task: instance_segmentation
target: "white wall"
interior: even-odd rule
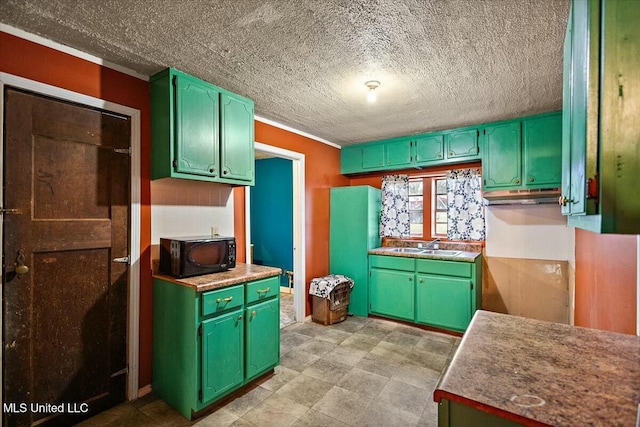
[[[233,192],[231,186],[205,182],[175,179],[164,179],[151,182],[151,244],[159,244],[159,237],[179,237],[205,235],[210,235],[212,226],[218,227],[218,233],[223,236],[234,236],[233,205]]]
[[[558,260],[567,261],[573,259],[574,237],[573,229],[567,227],[567,219],[561,215],[558,205],[523,205],[487,206],[485,211],[487,230],[485,254],[490,257],[519,258],[545,260]]]

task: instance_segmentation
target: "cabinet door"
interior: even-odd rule
[[[254,178],[254,106],[251,100],[222,93],[221,98],[221,115],[222,119],[221,136],[221,177],[227,179],[246,181],[252,182]]]
[[[416,152],[415,150],[416,160],[418,164],[444,160],[444,136],[440,134],[441,135],[434,135],[422,137],[415,140]]]
[[[212,87],[198,80],[177,74],[174,79],[176,102],[176,115],[175,120],[176,130],[174,167],[177,172],[214,177],[218,174],[219,158],[219,92]]]
[[[566,197],[570,196],[571,192],[571,150],[570,146],[571,134],[571,104],[572,80],[571,76],[572,70],[572,59],[571,55],[572,49],[572,32],[573,6],[570,10],[564,42],[563,65],[563,102],[562,125],[562,181],[561,188],[562,194]],[[571,203],[561,204],[561,214],[566,215],[571,214]]]
[[[561,114],[556,114],[523,121],[523,156],[525,185],[532,188],[549,187],[558,187],[561,183],[562,167],[561,163],[562,153],[562,123]]]
[[[392,271],[376,269],[372,269],[370,277],[370,312],[376,314],[385,315],[401,319],[410,320],[414,320],[414,274]]]
[[[398,141],[392,141],[385,143],[385,150],[386,166],[409,166],[412,162],[413,158],[412,151],[412,141],[406,140],[400,140]]]
[[[341,159],[340,166],[341,164],[341,173],[345,174],[361,172],[363,170],[363,166],[362,147],[358,145],[352,146],[343,146],[340,151]]]
[[[565,59],[564,69],[570,68],[570,72],[564,76],[563,95],[568,96],[570,100],[566,106],[567,121],[563,143],[563,195],[568,200],[562,210],[562,214],[579,215],[592,212],[593,208],[587,205],[587,179],[597,175],[598,104],[599,90],[598,82],[599,26],[599,1],[572,1],[568,36],[565,40],[565,54],[568,54],[570,59]]]
[[[384,152],[385,148],[383,144],[368,144],[362,147],[362,165],[364,169],[378,169],[384,167]]]
[[[245,309],[246,327],[246,379],[248,380],[264,372],[274,366],[279,362],[279,301],[277,297],[270,300],[252,305]]]
[[[511,122],[493,126],[489,126],[484,129],[483,160],[483,181],[485,189],[494,189],[520,186],[522,182],[521,171],[521,122]]]
[[[470,157],[475,157],[479,154],[478,131],[477,129],[472,129],[468,130],[465,130],[448,133],[445,137],[447,159],[452,159]]]
[[[417,275],[416,293],[417,297],[416,320],[418,322],[440,327],[462,331],[466,329],[471,319],[471,280],[429,275]]]
[[[220,396],[243,382],[244,378],[244,320],[242,316],[243,310],[237,310],[228,314],[213,318],[202,322],[201,360],[202,401],[206,402]]]

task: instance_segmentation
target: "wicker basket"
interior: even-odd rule
[[[330,294],[330,298],[323,298],[313,295],[312,320],[315,322],[325,325],[330,325],[344,321],[347,317],[347,310],[350,299],[350,295],[351,289],[349,283],[343,283],[335,287]]]

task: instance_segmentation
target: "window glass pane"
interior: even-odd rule
[[[412,224],[414,223],[410,224],[410,235],[413,236],[417,236],[422,237],[423,235],[423,224]]]
[[[436,211],[437,210],[447,210],[447,196],[446,194],[444,195],[437,195]]]
[[[409,183],[409,194],[412,195],[422,195],[423,193],[423,183],[422,179],[418,180],[414,180],[416,181],[411,180]]]
[[[436,181],[436,193],[439,194],[446,194],[446,179],[440,179]]]
[[[435,216],[437,224],[438,223],[447,223],[447,212],[436,212]]]
[[[416,196],[410,196],[409,199],[409,209],[412,210],[418,210],[422,211],[423,207],[423,198],[421,195],[420,197]]]
[[[437,223],[436,226],[436,234],[440,234],[445,235],[447,234],[447,225],[446,223],[442,224],[443,223]]]
[[[423,222],[423,213],[420,209],[420,211],[410,211],[409,216],[410,214],[410,222],[413,224],[422,224]]]

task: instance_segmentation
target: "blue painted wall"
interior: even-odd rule
[[[281,268],[285,270],[293,271],[293,192],[292,161],[287,159],[275,158],[256,160],[255,165],[255,185],[250,191],[251,240],[254,245],[253,260],[255,264],[267,265]],[[281,286],[288,286],[288,278],[284,273],[281,277]]]

